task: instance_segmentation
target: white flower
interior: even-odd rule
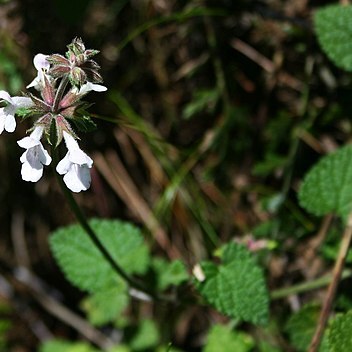
[[[83,84],[79,90],[78,93],[78,95],[84,95],[91,91],[102,92],[107,90],[107,87],[106,87],[102,85],[96,84],[90,82],[86,82],[88,83]]]
[[[66,185],[70,190],[74,192],[78,192],[86,190],[90,187],[91,179],[89,170],[93,164],[93,160],[85,153],[80,149],[78,144],[74,138],[70,134],[63,130],[63,135],[68,151],[64,158],[59,162],[56,168],[57,172],[61,175],[65,175],[63,179]]]
[[[35,67],[37,71],[37,75],[35,78],[26,88],[30,88],[33,87],[38,90],[40,90],[41,86],[45,83],[43,83],[44,79],[44,75],[48,70],[50,67],[50,63],[45,59],[49,56],[47,55],[42,54],[38,54],[34,56],[33,62]]]
[[[14,116],[17,110],[18,109],[24,107],[29,107],[33,105],[32,99],[25,97],[11,97],[6,91],[0,90],[0,99],[7,101],[7,106],[0,108],[0,135],[4,129],[8,132],[14,132],[16,125],[15,117]]]
[[[26,149],[26,150],[22,155],[20,159],[22,163],[21,175],[23,180],[32,182],[36,182],[42,177],[43,171],[43,165],[49,165],[51,161],[51,158],[48,153],[43,147],[40,141],[43,133],[44,128],[40,126],[35,128],[33,132],[29,136],[25,137],[17,142],[19,146]]]

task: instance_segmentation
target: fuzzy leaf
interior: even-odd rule
[[[348,145],[331,154],[324,157],[311,169],[305,177],[299,192],[299,199],[301,206],[311,213],[321,216],[330,213],[334,213],[344,218],[351,212],[352,208],[352,145]]]
[[[351,42],[352,32],[352,6],[344,6],[336,4],[337,5],[331,5],[320,9],[316,11],[314,19],[315,28],[319,42],[323,50],[332,61],[339,67],[352,72],[352,46]]]
[[[208,336],[207,343],[204,349],[204,352],[217,352],[220,350],[223,352],[247,352],[251,351],[254,346],[254,342],[251,336],[244,333],[232,331],[228,327],[220,325],[214,325],[211,329]]]
[[[119,284],[102,289],[99,291],[95,292],[86,298],[82,303],[82,307],[86,313],[89,321],[92,325],[99,326],[112,322],[114,322],[127,306],[129,302],[129,296],[128,296],[125,283],[121,281]]]
[[[351,335],[352,327],[352,311],[350,311],[345,314],[337,316],[333,321],[328,331],[328,338],[329,352],[350,352],[352,344],[352,333]]]
[[[309,305],[304,307],[296,313],[292,315],[288,321],[285,329],[289,335],[291,343],[297,350],[302,352],[307,350],[312,337],[315,330],[316,324],[319,314],[319,308],[320,307],[316,306]]]
[[[205,276],[205,280],[198,283],[198,289],[208,302],[221,312],[231,317],[256,324],[266,324],[268,317],[268,293],[266,287],[262,270],[256,263],[251,253],[244,247],[235,243],[231,243],[225,247],[223,254],[223,264],[218,266],[208,262],[201,263],[202,268]]]
[[[319,315],[320,311],[319,307],[315,305],[306,305],[300,310],[292,315],[289,319],[285,327],[285,329],[289,336],[290,341],[293,346],[297,352],[303,352],[307,351],[315,330]],[[323,338],[322,342],[319,348],[319,352],[328,352],[326,333]]]
[[[95,246],[86,233],[80,225],[73,225],[56,230],[50,237],[50,247],[57,262],[69,281],[81,289],[91,292],[95,292],[106,287],[116,284],[121,279],[113,270],[106,260]],[[149,255],[147,247],[143,244],[143,238],[138,228],[128,223],[115,220],[102,220],[94,219],[89,222],[91,226],[112,256],[126,272],[130,274],[135,273],[140,274],[144,273],[148,266],[149,262]]]

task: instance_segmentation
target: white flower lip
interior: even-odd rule
[[[17,142],[19,146],[27,150],[22,154],[20,159],[22,166],[21,170],[22,180],[32,182],[36,182],[42,177],[43,171],[43,166],[51,164],[51,158],[48,153],[43,147],[40,141],[43,131],[43,127],[38,126],[34,130],[30,136],[25,137]]]
[[[10,133],[15,131],[16,126],[16,122],[14,116],[18,108],[29,107],[33,105],[32,99],[25,97],[11,97],[7,91],[0,90],[0,99],[7,101],[7,106],[0,108],[0,135],[4,130]]]
[[[81,86],[81,87],[79,90],[78,95],[84,95],[91,91],[102,92],[107,90],[107,87],[106,87],[102,85],[96,84],[89,82],[88,82]]]
[[[91,180],[90,173],[89,169],[93,166],[93,160],[85,153],[80,149],[78,144],[74,138],[67,132],[63,131],[63,135],[68,151],[64,158],[57,164],[56,170],[60,175],[64,175],[63,179],[67,187],[73,192],[79,193],[78,192],[87,190],[90,186]]]
[[[50,68],[50,63],[45,59],[49,56],[47,55],[42,54],[38,54],[34,56],[33,62],[35,67],[37,71],[37,75],[31,83],[26,86],[27,89],[33,87],[38,90],[40,90],[40,87],[44,79],[44,75],[46,71]]]

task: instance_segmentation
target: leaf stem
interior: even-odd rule
[[[335,266],[333,271],[332,280],[329,286],[323,306],[320,315],[316,330],[311,342],[308,352],[317,352],[321,342],[326,325],[332,306],[333,301],[336,293],[337,287],[340,281],[346,257],[351,243],[352,237],[352,212],[348,218],[347,224],[344,231],[337,259],[336,258]]]
[[[56,177],[62,191],[71,208],[80,224],[87,234],[93,243],[97,248],[116,273],[124,279],[130,286],[147,294],[154,298],[157,298],[153,292],[145,287],[141,284],[128,275],[112,256],[105,247],[97,235],[89,224],[82,210],[76,201],[71,192],[66,186],[64,182],[60,176],[55,172]],[[56,147],[52,147],[53,164],[57,166],[58,160],[58,152]]]

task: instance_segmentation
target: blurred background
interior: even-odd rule
[[[88,48],[101,50],[97,58],[108,92],[90,94],[86,99],[93,104],[90,109],[97,129],[80,135],[80,145],[94,160],[91,190],[75,196],[89,217],[117,218],[130,221],[141,227],[154,252],[168,258],[182,258],[190,270],[199,260],[208,258],[221,243],[235,239],[245,242],[261,239],[269,241],[275,249],[266,259],[269,286],[273,288],[315,276],[326,269],[327,263],[314,256],[305,256],[300,240],[308,241],[318,226],[298,207],[295,194],[302,175],[321,155],[348,141],[351,132],[350,111],[351,77],[335,68],[321,52],[315,38],[311,19],[314,9],[332,1],[280,0],[253,1],[209,0],[176,1],[172,0],[21,0],[0,0],[0,88],[9,91],[11,95],[20,95],[36,74],[32,61],[35,54],[63,53],[73,37],[81,37]],[[28,120],[19,123],[14,134],[2,133],[0,141],[0,297],[4,351],[35,351],[41,341],[53,335],[75,340],[81,334],[40,304],[40,292],[61,301],[75,314],[81,315],[78,305],[82,294],[67,283],[51,257],[47,239],[50,231],[76,221],[60,191],[50,166],[45,168],[43,178],[36,184],[22,182],[20,174],[20,156],[22,151],[15,142],[23,137],[32,122]],[[198,313],[194,312],[175,333],[175,340],[186,350],[198,349],[197,335],[203,327]],[[21,266],[30,269],[34,277],[21,280]],[[35,281],[39,288],[31,287]]]

